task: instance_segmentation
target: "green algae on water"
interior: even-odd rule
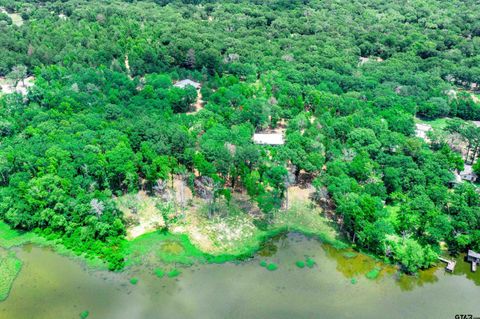
[[[374,280],[374,279],[378,278],[379,274],[380,274],[381,268],[379,267],[375,267],[375,268],[369,271],[365,276],[369,279]]]
[[[347,259],[352,259],[358,256],[357,255],[355,252],[348,251],[343,253],[342,252],[342,256]]]
[[[159,278],[163,278],[165,274],[165,273],[162,269],[158,268],[157,267],[154,271],[154,274]]]
[[[278,269],[278,265],[274,263],[270,263],[266,268],[268,269],[266,270],[273,271],[274,271]]]
[[[169,278],[174,278],[180,275],[181,273],[181,271],[175,268],[173,269],[169,272],[168,271],[167,275]]]
[[[7,299],[14,281],[19,273],[22,266],[22,262],[17,258],[13,252],[9,252],[3,249],[0,253],[0,301]]]
[[[304,268],[305,266],[305,262],[303,261],[296,261],[296,263],[295,263],[298,268]]]
[[[309,268],[313,268],[316,263],[314,260],[309,257],[306,260],[306,266]]]
[[[131,277],[130,282],[132,285],[136,285],[138,282],[139,281],[138,278],[132,278]]]

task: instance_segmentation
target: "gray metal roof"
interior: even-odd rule
[[[192,86],[197,89],[199,89],[201,86],[201,84],[197,82],[193,81],[189,79],[186,79],[179,81],[174,84],[175,87],[184,88],[188,86]]]

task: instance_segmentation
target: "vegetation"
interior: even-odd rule
[[[378,278],[378,277],[380,274],[381,268],[377,267],[376,267],[370,271],[365,275],[366,277],[367,278],[372,280]]]
[[[270,271],[274,271],[278,269],[278,265],[274,263],[269,263],[266,267],[266,269]]]
[[[315,188],[314,200],[355,247],[398,263],[409,273],[434,264],[444,241],[452,252],[480,249],[480,194],[472,183],[453,184],[454,173],[467,163],[479,172],[480,132],[465,121],[480,120],[480,104],[472,95],[480,82],[480,3],[472,0],[395,2],[386,0],[234,1],[120,1],[66,1],[0,0],[0,5],[23,16],[23,25],[13,24],[7,15],[0,15],[0,75],[18,83],[26,76],[35,75],[35,86],[24,96],[16,93],[0,96],[0,218],[13,228],[46,238],[87,257],[104,259],[112,270],[140,261],[142,250],[165,246],[157,251],[162,259],[189,264],[195,260],[226,261],[260,246],[257,241],[282,228],[316,234],[318,227],[288,210],[287,186],[312,181]],[[250,241],[232,254],[204,254],[184,236],[157,232],[126,242],[126,220],[115,198],[141,191],[160,198],[166,197],[165,189],[178,177],[185,181],[192,193],[207,203],[206,218],[214,221],[226,219],[218,205],[232,202],[232,197],[243,191],[258,209]],[[459,118],[444,128],[464,138],[466,157],[441,137],[428,144],[415,137],[415,115],[432,120],[448,116]],[[286,144],[277,147],[255,145],[251,135],[266,129],[285,129]],[[181,201],[172,211],[164,210],[167,231],[183,218],[189,204]],[[201,90],[177,88],[171,84],[186,77],[203,83]],[[199,112],[191,112],[199,92],[205,104]]]
[[[137,278],[132,278],[131,277],[130,282],[132,285],[136,285],[138,283],[139,279]]]
[[[22,266],[22,262],[16,258],[14,253],[6,251],[2,249],[0,252],[0,301],[6,300],[8,296],[13,283],[19,273]]]
[[[159,278],[163,278],[165,274],[165,273],[162,269],[158,268],[154,270],[155,275]]]
[[[182,272],[178,269],[175,268],[173,269],[167,273],[167,275],[169,278],[173,278],[178,277],[181,273]]]

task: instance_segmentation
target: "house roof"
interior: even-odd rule
[[[478,253],[472,250],[469,250],[468,252],[468,256],[471,257],[478,259],[480,259],[480,253]]]
[[[253,140],[255,144],[270,145],[283,145],[284,141],[283,134],[277,133],[258,133],[253,135]]]
[[[201,84],[197,82],[193,81],[189,79],[186,79],[179,81],[174,84],[175,87],[184,88],[188,86],[192,86],[196,89],[199,89],[201,86]]]

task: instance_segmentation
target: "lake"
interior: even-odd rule
[[[146,265],[120,273],[87,269],[82,263],[57,254],[50,249],[29,245],[16,248],[17,254],[24,264],[7,300],[0,304],[0,319],[54,319],[78,318],[82,311],[89,310],[89,318],[114,319],[157,318],[193,318],[198,319],[233,318],[391,318],[454,318],[455,314],[464,313],[480,316],[480,273],[470,273],[468,264],[458,260],[458,274],[448,274],[440,267],[424,271],[417,277],[399,275],[394,267],[379,264],[369,257],[346,250],[340,251],[298,234],[289,234],[272,239],[253,259],[235,264],[203,264],[180,268],[182,272],[177,278],[158,278],[153,273],[153,267]],[[298,268],[295,263],[308,257],[315,259],[316,265],[312,268]],[[377,279],[367,279],[364,274],[376,266],[383,268]],[[277,271],[269,271],[258,264],[263,260],[279,265]],[[132,276],[140,279],[136,285],[129,283]]]

